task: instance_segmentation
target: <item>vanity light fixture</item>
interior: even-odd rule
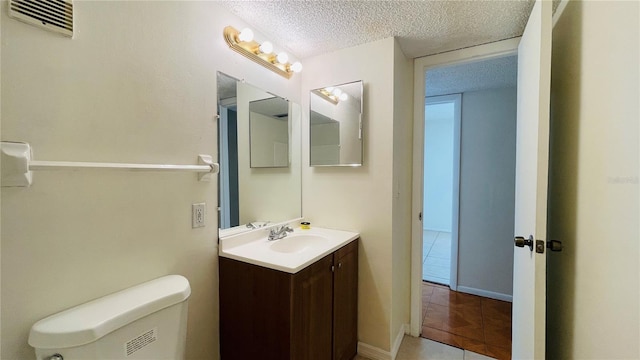
[[[291,65],[291,69],[294,73],[298,73],[302,71],[302,64],[299,62],[295,62]]]
[[[288,79],[291,78],[292,74],[301,72],[303,65],[299,62],[289,63],[289,58],[287,54],[283,52],[276,54],[273,53],[273,46],[271,42],[267,41],[260,44],[253,39],[254,35],[251,29],[246,28],[239,32],[238,30],[230,26],[226,26],[223,31],[223,35],[225,40],[231,49],[259,64],[271,70]]]
[[[266,55],[268,55],[272,53],[273,51],[273,46],[271,42],[267,41],[264,41],[259,47],[260,52]]]
[[[278,62],[278,63],[282,64],[286,64],[288,61],[288,55],[284,52],[282,52],[278,54],[276,58]]]
[[[340,101],[344,101],[348,100],[349,96],[344,92],[340,89],[335,87],[327,87],[313,90],[311,91],[323,99],[335,105],[337,105]]]
[[[244,28],[238,35],[238,39],[241,41],[245,42],[249,42],[253,41],[254,35],[253,31],[251,29],[247,28]]]

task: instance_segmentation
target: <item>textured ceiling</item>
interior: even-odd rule
[[[393,36],[397,37],[401,47],[406,56],[413,58],[521,36],[533,4],[532,0],[508,1],[431,1],[384,1],[362,0],[357,1],[315,0],[304,1],[296,0],[265,0],[259,1],[219,1],[219,3],[244,20],[273,42],[284,47],[295,56],[300,59]]]
[[[425,84],[426,84],[425,92],[427,97],[432,96],[460,93],[469,91],[516,86],[517,82],[517,56],[511,56],[459,65],[444,67],[427,71]]]

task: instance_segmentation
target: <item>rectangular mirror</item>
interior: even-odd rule
[[[222,73],[218,72],[217,76],[218,102],[218,143],[220,168],[219,179],[219,225],[221,237],[244,231],[270,223],[277,223],[301,217],[301,110],[299,105],[279,97]]]
[[[250,162],[252,168],[283,167],[289,167],[289,116],[288,111],[289,105],[287,100],[268,94],[272,97],[250,101],[249,105],[250,135]]]
[[[363,162],[363,144],[362,137],[363,81],[358,81],[350,83],[316,89],[310,92],[310,166],[360,166]]]

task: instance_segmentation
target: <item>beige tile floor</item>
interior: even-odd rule
[[[424,230],[423,237],[423,280],[446,285],[449,285],[450,279],[451,255],[451,233],[427,230]]]
[[[449,360],[488,360],[492,358],[479,354],[450,346],[430,340],[422,338],[417,338],[405,335],[396,358],[396,360],[424,360],[428,359]],[[358,355],[354,360],[369,360],[369,359]]]

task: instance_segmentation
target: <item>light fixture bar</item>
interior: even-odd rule
[[[254,41],[240,41],[239,36],[240,32],[231,26],[226,26],[223,31],[223,35],[225,40],[231,49],[251,60],[280,75],[288,79],[290,79],[294,71],[291,68],[291,64],[287,62],[283,64],[279,63],[276,59],[277,55],[272,53],[268,54],[265,54],[260,51],[260,44]]]
[[[322,89],[316,89],[311,91],[323,99],[335,105],[337,105],[339,102],[338,98],[332,94],[324,88],[320,88]]]

